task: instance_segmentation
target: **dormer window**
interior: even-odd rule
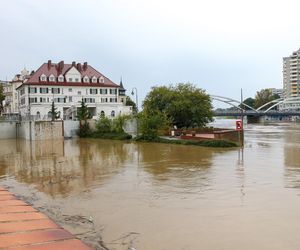
[[[49,77],[49,81],[51,82],[55,82],[55,77],[52,73]]]
[[[89,83],[89,77],[88,76],[84,76],[83,80],[84,82],[85,83]]]
[[[97,83],[97,79],[94,75],[92,78],[92,81],[93,83]]]
[[[58,82],[63,82],[64,80],[64,76],[63,75],[59,75],[58,80]]]
[[[99,79],[99,83],[104,83],[104,77],[102,75]]]
[[[46,81],[47,79],[46,75],[42,74],[40,77],[40,81]]]

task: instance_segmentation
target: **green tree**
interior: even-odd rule
[[[145,112],[141,112],[138,117],[139,123],[139,128],[142,138],[147,139],[153,139],[158,137],[159,131],[160,129],[164,129],[165,128],[169,125],[169,121],[167,117],[164,113],[158,112],[150,114]]]
[[[102,116],[100,116],[96,123],[96,129],[98,133],[107,133],[111,132],[112,128],[112,122],[109,118]]]
[[[55,107],[55,105],[54,100],[52,103],[50,112],[51,116],[51,120],[53,121],[59,118],[60,116],[60,112],[57,111],[57,107]]]
[[[3,106],[3,102],[5,99],[4,90],[3,85],[0,84],[0,116],[2,114],[4,107]]]
[[[255,99],[250,97],[246,99],[242,102],[245,104],[253,108],[255,107]],[[240,107],[246,110],[250,110],[250,108],[246,106],[241,104]]]
[[[273,100],[280,98],[278,95],[273,95],[271,90],[269,89],[262,89],[261,91],[257,91],[255,98],[255,108],[258,108],[267,103]]]
[[[83,99],[82,99],[81,103],[81,107],[77,109],[79,110],[77,112],[77,117],[80,121],[84,121],[84,123],[86,123],[88,122],[86,121],[92,117],[89,110],[88,109],[88,108]]]
[[[89,125],[87,121],[87,120],[91,118],[91,115],[86,104],[85,103],[83,99],[82,99],[81,103],[81,107],[77,109],[77,118],[79,119],[80,123],[79,136],[81,137],[85,137],[89,135],[90,131]]]
[[[159,112],[165,114],[170,121],[179,128],[186,127],[193,127],[197,126],[200,127],[205,126],[208,122],[212,121],[212,116],[213,116],[211,100],[209,96],[201,89],[190,83],[179,83],[179,84],[167,86],[157,87],[153,87],[149,94],[147,95],[143,104],[144,111],[147,115],[156,114]]]
[[[126,120],[130,119],[129,118],[129,116],[122,115],[118,115],[117,117],[112,120],[112,131],[118,133],[123,133],[125,132],[123,128],[125,124]]]
[[[135,102],[128,96],[126,96],[126,100],[125,105],[128,106],[132,106],[133,113],[137,113],[137,107]]]

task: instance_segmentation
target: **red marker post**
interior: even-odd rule
[[[241,131],[239,130],[243,130],[243,122],[241,120],[237,120],[236,123],[236,130]]]
[[[237,120],[236,123],[236,131],[238,131],[238,138],[240,146],[244,145],[243,144],[241,138],[242,140],[241,135],[242,132],[241,132],[243,129],[243,121],[241,120]]]

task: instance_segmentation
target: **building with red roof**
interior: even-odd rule
[[[23,82],[18,88],[19,108],[21,116],[32,116],[37,119],[46,119],[49,117],[52,103],[53,101],[62,119],[75,119],[77,111],[81,104],[82,99],[85,102],[94,118],[100,115],[110,117],[114,117],[120,114],[131,114],[131,106],[125,106],[126,99],[125,92],[122,82],[118,85],[91,66],[86,62],[82,64],[74,62],[71,64],[66,64],[62,61],[58,63],[54,63],[50,61],[41,65],[37,70],[32,72]]]

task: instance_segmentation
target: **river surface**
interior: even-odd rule
[[[144,250],[255,249],[300,249],[300,124],[288,123],[266,125],[246,125],[245,130],[245,149],[221,149],[190,146],[144,143],[132,143],[117,141],[89,139],[76,139],[61,141],[30,142],[23,140],[0,140],[0,185],[5,186],[41,210],[96,249],[125,250],[129,249]],[[228,120],[228,126],[235,125]]]

